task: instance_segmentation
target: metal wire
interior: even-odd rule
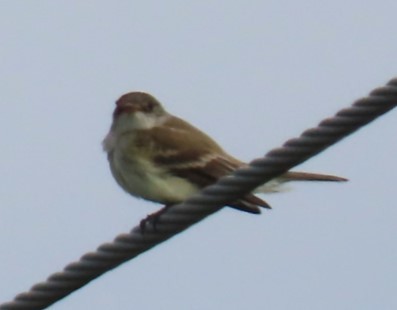
[[[155,228],[148,222],[143,235],[138,225],[129,233],[117,236],[113,242],[100,245],[96,251],[86,254],[78,261],[67,265],[63,271],[53,274],[44,282],[35,285],[27,292],[17,295],[13,301],[0,305],[0,310],[32,310],[45,308],[75,291],[106,272],[135,257],[162,242],[170,238],[222,208],[226,204],[250,192],[255,188],[310,158],[393,108],[397,105],[397,77],[386,85],[371,92],[369,96],[356,101],[351,107],[339,111],[334,117],[324,120],[315,128],[307,130],[298,138],[292,139],[286,142],[283,147],[272,150],[263,158],[257,159],[251,162],[249,167],[237,170],[230,176],[222,178],[215,184],[206,188],[198,194],[182,203],[167,210],[160,218]]]

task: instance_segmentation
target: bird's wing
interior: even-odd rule
[[[180,119],[176,118],[160,127],[156,127],[149,131],[142,132],[140,136],[140,141],[135,142],[148,149],[156,149],[155,153],[150,151],[147,152],[155,155],[152,159],[154,163],[165,167],[174,175],[187,179],[201,188],[214,183],[221,177],[228,175],[236,169],[245,165],[245,164],[226,153],[217,143],[204,133],[196,128]],[[250,193],[242,199],[229,205],[234,208],[252,213],[260,213],[258,206],[271,208],[266,202]]]

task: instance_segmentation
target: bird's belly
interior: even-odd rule
[[[195,194],[199,189],[198,187],[182,178],[172,175],[159,168],[147,160],[141,158],[133,161],[127,160],[127,161],[120,158],[113,158],[110,162],[111,169],[114,177],[122,188],[129,193],[134,196],[156,202],[167,204],[171,204],[180,202]]]

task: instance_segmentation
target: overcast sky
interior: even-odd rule
[[[184,118],[213,136],[227,151],[246,161],[260,156],[360,98],[377,86],[381,86],[397,74],[396,1],[337,0],[333,1],[225,1],[105,1],[1,0],[0,5],[0,177],[0,303],[9,300],[99,245],[132,228],[144,217],[162,206],[138,200],[124,193],[113,180],[100,144],[110,125],[114,101],[126,91],[140,90],[152,93],[173,113]],[[268,310],[307,309],[397,309],[397,211],[395,199],[397,111],[392,111],[385,116],[296,169],[337,174],[351,179],[347,184],[297,184],[291,192],[263,197],[275,208],[258,216],[225,209],[158,247],[106,274],[55,305],[50,309],[194,309],[264,309]]]

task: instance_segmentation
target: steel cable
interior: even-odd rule
[[[385,86],[374,90],[366,97],[358,100],[351,107],[341,110],[334,117],[323,120],[317,127],[304,131],[300,137],[289,140],[280,148],[275,149],[267,153],[265,157],[254,160],[250,163],[249,167],[236,170],[232,175],[222,178],[215,184],[203,189],[200,193],[180,204],[172,207],[162,214],[155,227],[149,223],[144,227],[146,232],[142,233],[138,225],[129,233],[117,236],[113,242],[100,245],[96,251],[86,254],[78,261],[67,265],[63,271],[51,275],[46,281],[35,285],[27,292],[17,295],[13,301],[0,305],[1,310],[29,310],[45,308],[75,291],[106,272],[135,257],[162,242],[168,239],[220,209],[225,205],[250,192],[258,186],[281,174],[312,157],[338,141],[392,109],[397,105],[397,77]]]

